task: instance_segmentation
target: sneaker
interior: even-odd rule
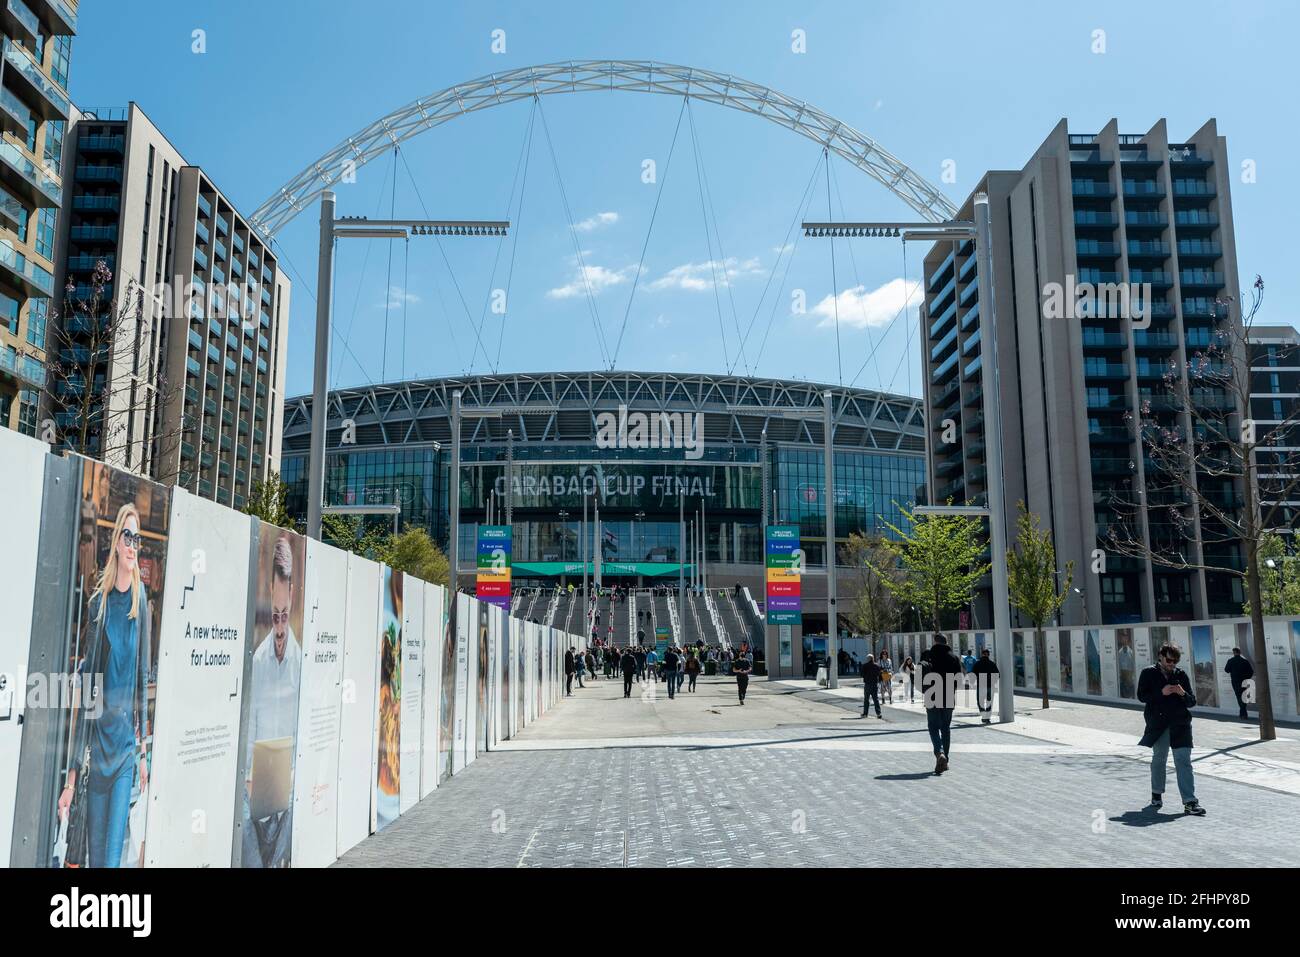
[[[1152,793],[1150,804],[1149,806],[1155,809],[1159,809],[1163,807],[1162,794]]]
[[[946,771],[948,767],[948,760],[946,756],[941,754],[936,757],[935,775],[940,775]]]
[[[991,718],[987,717],[983,717],[982,719],[982,723],[987,725],[991,723]]]
[[[1184,803],[1183,808],[1185,814],[1196,816],[1204,816],[1207,812],[1196,800]]]

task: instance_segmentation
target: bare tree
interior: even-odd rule
[[[47,378],[54,419],[42,428],[52,430],[41,436],[56,446],[135,471],[164,483],[177,478],[181,437],[189,424],[184,414],[169,422],[167,412],[176,393],[167,383],[165,358],[146,334],[145,291],[135,280],[129,280],[119,299],[112,296],[113,274],[102,259],[96,263],[87,292],[79,296],[76,284],[69,278],[62,308],[52,314]]]
[[[851,605],[846,617],[854,628],[869,636],[872,654],[877,653],[876,641],[893,630],[899,621],[900,609],[894,591],[902,577],[895,556],[879,539],[853,532],[841,550],[844,562],[854,570],[854,578],[850,590]]]
[[[1273,740],[1276,734],[1268,676],[1267,647],[1264,634],[1260,566],[1268,537],[1291,522],[1285,504],[1300,481],[1300,432],[1300,408],[1292,407],[1281,421],[1262,423],[1251,418],[1251,331],[1262,304],[1264,283],[1258,276],[1240,305],[1229,298],[1216,300],[1217,312],[1227,312],[1204,344],[1188,353],[1184,363],[1171,360],[1158,388],[1142,398],[1134,423],[1144,456],[1145,488],[1136,495],[1118,496],[1107,504],[1119,517],[1104,536],[1112,551],[1170,569],[1216,573],[1242,580],[1251,623],[1256,673],[1254,692],[1259,714],[1261,740]],[[1146,502],[1147,539],[1140,532],[1142,497]]]

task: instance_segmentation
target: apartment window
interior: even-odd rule
[[[20,394],[20,401],[18,430],[24,434],[35,437],[37,431],[37,418],[39,398],[38,392],[31,390],[23,390]]]
[[[33,115],[29,115],[26,142],[26,146],[28,151],[35,154],[37,146],[37,136],[39,128],[39,121],[37,117]]]
[[[49,67],[51,75],[56,82],[66,90],[68,87],[72,41],[72,35],[63,35],[55,38],[52,50],[51,62]]]
[[[45,142],[43,152],[44,162],[54,170],[60,169],[65,135],[66,125],[64,121],[52,121],[46,125]]]
[[[36,246],[36,252],[47,259],[53,260],[55,238],[55,227],[57,216],[57,210],[53,208],[42,208],[39,213]]]
[[[0,292],[0,321],[6,325],[10,334],[17,336],[19,325],[19,301]]]
[[[29,302],[26,336],[27,342],[42,349],[46,347],[46,336],[49,300],[44,298],[32,298]]]
[[[1109,577],[1102,577],[1101,582],[1101,594],[1103,604],[1123,604],[1125,600],[1125,582],[1123,578]]]

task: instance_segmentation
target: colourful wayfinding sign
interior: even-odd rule
[[[662,627],[655,628],[656,644],[656,651],[661,661],[670,644],[670,630],[666,627]]]
[[[800,527],[796,525],[774,525],[766,527],[766,602],[767,624],[786,625],[802,624],[801,607],[801,576],[803,565],[803,554],[800,548]]]
[[[478,532],[476,596],[481,600],[508,610],[511,596],[511,570],[512,526],[481,525]]]

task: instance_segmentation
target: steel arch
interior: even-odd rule
[[[399,143],[461,115],[538,95],[617,90],[684,96],[757,115],[815,141],[861,169],[888,188],[927,221],[936,222],[954,217],[957,210],[945,195],[870,138],[809,104],[755,83],[706,70],[651,61],[583,60],[528,67],[491,75],[448,88],[388,114],[347,139],[291,179],[249,217],[254,226],[269,239],[349,169],[360,167]]]

